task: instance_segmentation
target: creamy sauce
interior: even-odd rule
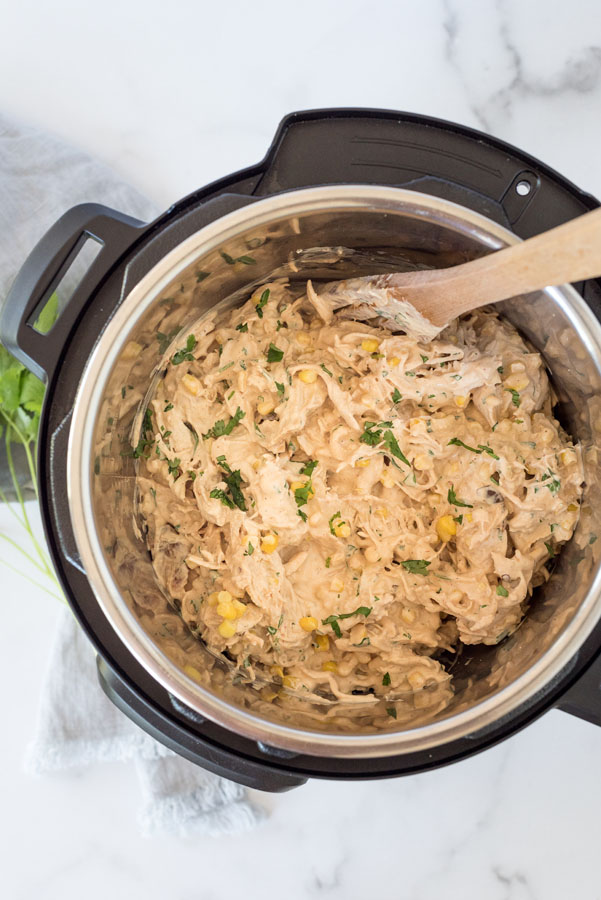
[[[395,698],[423,689],[424,700],[450,680],[435,653],[453,652],[461,642],[495,644],[519,625],[532,587],[547,579],[551,560],[576,527],[583,476],[580,453],[552,415],[553,398],[541,359],[509,324],[482,310],[453,322],[439,337],[399,334],[344,318],[336,291],[315,292],[309,282],[306,295],[296,300],[284,284],[260,287],[242,307],[220,315],[210,314],[166,352],[166,370],[146,414],[138,452],[140,509],[157,579],[192,631],[215,653],[224,653],[250,678],[263,678],[290,691],[360,702],[385,698],[389,717],[396,717]]]

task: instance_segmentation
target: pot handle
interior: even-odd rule
[[[142,233],[147,226],[138,220],[100,204],[86,203],[71,208],[49,229],[31,252],[15,279],[0,313],[0,339],[7,349],[41,380],[49,382],[60,362],[62,350],[69,334],[94,291],[113,265]],[[83,273],[71,294],[60,308],[55,322],[45,334],[37,324],[39,315],[84,246],[90,240],[97,243],[95,258]]]
[[[601,727],[601,653],[578,680],[562,697],[557,705],[558,709],[583,719],[591,723]]]
[[[305,777],[278,768],[268,760],[261,762],[234,753],[213,743],[195,731],[185,728],[175,719],[167,716],[145,700],[127,684],[102,657],[97,656],[97,668],[100,685],[110,700],[136,724],[152,737],[189,761],[215,774],[257,790],[281,793],[307,783]],[[204,720],[190,710],[187,716],[198,725]],[[172,698],[174,708],[183,711],[184,707]],[[288,754],[281,753],[285,759]]]

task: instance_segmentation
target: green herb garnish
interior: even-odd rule
[[[391,682],[391,678],[389,673],[387,672],[383,675],[382,681],[382,685],[385,686],[390,686]]]
[[[224,420],[217,420],[211,429],[206,433],[202,435],[204,441],[210,438],[215,438],[226,435],[229,435],[245,416],[245,413],[238,406],[233,417],[230,418],[229,422],[225,424]]]
[[[432,562],[421,559],[414,559],[410,560],[401,561],[401,565],[409,572],[413,574],[419,574],[424,576],[428,575],[428,568],[431,563]]]
[[[512,397],[512,402],[515,407],[519,408],[521,403],[520,393],[516,389],[505,388],[504,390],[511,393]]]
[[[279,362],[283,359],[284,351],[279,349],[279,348],[270,342],[267,354],[267,362],[270,363]]]
[[[402,395],[396,386],[392,394],[392,402],[397,403],[402,399]]]
[[[454,490],[453,484],[448,491],[447,498],[449,503],[456,506],[460,507],[469,508],[473,508],[473,504],[466,503],[458,499]]]
[[[186,361],[194,361],[193,351],[197,344],[196,338],[191,333],[187,339],[185,347],[178,350],[171,359],[172,365],[178,365]]]
[[[248,324],[246,323],[240,323],[240,324],[236,326],[236,330],[242,333],[247,333],[248,331]]]
[[[247,510],[244,496],[241,489],[242,480],[240,470],[232,471],[226,461],[224,456],[218,456],[217,461],[223,471],[222,474],[222,479],[225,483],[229,491],[229,497],[223,490],[215,488],[210,492],[210,497],[217,499],[230,508],[237,507],[243,511]]]
[[[269,299],[270,294],[270,290],[266,289],[261,295],[259,302],[255,305],[255,309],[259,317],[259,318],[263,318],[263,309],[267,303]]]
[[[497,585],[496,590],[497,595],[505,597],[507,597],[509,594],[508,590],[503,586],[501,585]]]
[[[311,476],[314,470],[318,464],[318,460],[308,460],[303,466],[300,471],[300,474],[304,474],[308,476]]]

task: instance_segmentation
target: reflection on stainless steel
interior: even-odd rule
[[[557,568],[548,583],[536,590],[529,614],[517,632],[497,647],[465,647],[452,666],[455,695],[409,695],[405,716],[400,706],[397,721],[375,717],[372,703],[344,707],[339,703],[310,704],[288,691],[268,703],[256,684],[233,683],[227,662],[211,656],[193,636],[159,590],[135,516],[135,465],[130,448],[137,443],[141,414],[160,374],[166,342],[218,303],[231,306],[267,278],[331,280],[376,272],[451,265],[518,240],[510,233],[472,212],[434,198],[394,188],[314,188],[270,198],[230,215],[188,239],[155,267],[131,292],[113,318],[88,365],[76,403],[69,454],[70,500],[77,543],[90,581],[105,614],[134,655],[175,696],[192,709],[252,738],[294,750],[330,755],[364,757],[414,751],[462,736],[488,725],[532,696],[566,665],[600,616],[599,563],[601,500],[598,475],[601,383],[601,327],[572,288],[556,288],[500,304],[500,310],[545,355],[559,402],[559,418],[582,445],[586,482],[581,518],[573,540],[563,549]]]

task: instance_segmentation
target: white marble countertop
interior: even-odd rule
[[[280,118],[290,110],[330,106],[366,106],[405,109],[450,119],[481,128],[525,148],[595,195],[601,196],[601,19],[597,0],[531,0],[425,0],[421,3],[307,0],[294,6],[269,0],[213,4],[183,0],[107,0],[101,5],[58,0],[50,5],[26,0],[3,9],[3,47],[0,56],[0,109],[47,128],[96,154],[164,206],[203,184],[262,158]],[[141,838],[136,829],[137,789],[128,766],[116,764],[35,781],[21,772],[22,755],[33,730],[48,643],[58,611],[52,601],[2,569],[4,601],[1,630],[3,739],[0,743],[0,893],[9,900],[104,900],[105,896],[181,900],[266,897],[401,900],[527,900],[600,899],[598,812],[601,802],[601,730],[555,711],[498,747],[462,763],[420,776],[374,783],[314,782],[290,794],[259,799],[272,812],[266,822],[244,838],[182,840]],[[0,528],[7,533],[13,527],[5,509],[0,509]]]

